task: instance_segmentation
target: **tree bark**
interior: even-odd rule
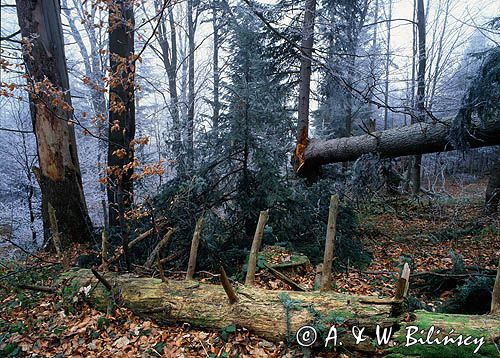
[[[114,0],[109,6],[109,25],[110,29],[109,38],[109,47],[111,72],[109,106],[109,123],[108,136],[109,140],[108,153],[108,189],[109,221],[110,227],[122,226],[120,230],[124,236],[123,228],[124,224],[121,219],[133,203],[133,182],[132,178],[133,172],[134,150],[132,142],[135,136],[135,123],[134,76],[135,70],[134,47],[134,18],[133,5],[127,0]]]
[[[120,292],[119,301],[139,316],[156,321],[160,324],[179,323],[186,322],[194,326],[217,330],[221,330],[232,324],[243,327],[266,339],[277,342],[286,340],[293,341],[297,330],[304,325],[313,325],[318,331],[318,343],[324,343],[320,338],[322,333],[326,336],[331,325],[339,327],[339,340],[344,348],[373,353],[377,347],[388,351],[395,350],[403,353],[410,348],[404,347],[406,326],[416,325],[421,329],[429,329],[431,324],[445,333],[454,328],[456,333],[485,338],[485,343],[479,351],[484,356],[497,351],[490,337],[498,336],[500,332],[500,318],[493,316],[476,316],[441,314],[417,311],[414,316],[392,316],[393,308],[401,305],[401,301],[395,301],[366,296],[354,296],[338,293],[297,292],[293,291],[273,291],[239,285],[235,291],[238,301],[230,303],[222,285],[213,285],[184,280],[163,282],[159,279],[132,277],[128,275],[121,276],[114,273],[104,273],[102,277]],[[104,311],[107,307],[108,291],[89,270],[81,270],[65,273],[61,278],[69,287],[75,287],[75,293],[82,287],[91,285],[89,301]],[[366,327],[364,334],[373,338],[377,324],[383,327],[392,327],[393,339],[396,345],[376,347],[372,338],[357,345],[350,333],[352,326]],[[427,353],[419,356],[438,356],[450,346],[441,345],[425,345],[420,348]],[[454,344],[453,351],[457,357],[471,356],[474,345],[458,347]],[[321,325],[326,326],[326,332],[322,332]],[[340,328],[346,329],[343,335]]]
[[[422,154],[455,150],[454,146],[447,140],[451,121],[428,123],[416,123],[409,126],[374,132],[369,134],[353,137],[328,140],[311,140],[305,151],[304,159],[307,167],[312,167],[330,163],[349,161],[355,160],[364,154],[376,154],[383,158]],[[471,128],[468,140],[471,148],[495,145],[500,144],[500,120],[489,121],[482,127]],[[298,171],[300,175],[308,175],[302,171]]]
[[[316,0],[306,0],[304,7],[304,16],[302,34],[300,70],[300,79],[298,103],[298,122],[296,140],[296,147],[292,159],[292,163],[295,171],[299,171],[304,163],[304,151],[308,144],[309,113],[310,91],[310,86],[312,70],[312,66],[311,62],[312,56],[312,50],[314,42],[314,24],[316,5]]]
[[[44,233],[46,241],[50,236],[50,223],[48,213],[48,204],[54,208],[63,246],[73,242],[89,242],[92,236],[92,226],[88,213],[83,190],[74,127],[70,124],[73,116],[64,48],[59,2],[54,0],[41,1],[16,0],[17,13],[23,41],[23,54],[28,77],[28,84],[32,91],[29,97],[32,122],[37,144],[37,150],[40,167],[36,176],[41,189]]]

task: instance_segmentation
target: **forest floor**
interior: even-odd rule
[[[127,310],[120,308],[110,314],[99,312],[84,304],[76,306],[64,299],[55,299],[53,295],[17,289],[12,286],[13,276],[8,275],[16,265],[11,261],[0,262],[0,356],[109,356],[114,355],[136,357],[294,357],[303,355],[299,348],[265,341],[242,328],[231,326],[218,332],[195,329],[187,325],[160,327],[153,322],[140,319]],[[360,227],[358,237],[373,255],[372,263],[361,270],[346,267],[334,275],[335,291],[357,294],[367,294],[392,297],[402,261],[411,262],[412,272],[427,272],[440,269],[453,269],[460,254],[464,266],[476,266],[485,269],[495,269],[500,255],[499,217],[485,217],[481,212],[485,181],[480,181],[463,186],[447,188],[448,194],[417,200],[396,198],[374,201],[359,210]],[[440,288],[433,294],[410,286],[410,294],[430,309],[435,309],[453,295],[453,289]],[[55,273],[52,266],[32,258],[26,268],[36,265],[37,269],[26,270],[22,280],[35,280],[49,286]],[[310,289],[314,287],[315,269],[311,264],[304,267],[286,270],[286,275]],[[256,285],[270,289],[288,289],[287,285],[276,279],[267,270],[258,270]],[[212,275],[201,275],[198,280],[213,281]],[[39,259],[50,261],[49,254],[38,254]],[[169,278],[183,278],[177,272]],[[347,357],[345,353],[339,352],[338,356]]]

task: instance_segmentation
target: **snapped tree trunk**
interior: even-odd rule
[[[401,306],[402,302],[366,296],[354,296],[338,293],[329,293],[285,291],[273,291],[240,285],[228,296],[222,285],[213,285],[184,280],[163,282],[159,279],[151,278],[140,278],[112,273],[102,275],[116,293],[112,295],[108,291],[89,270],[68,271],[60,280],[77,293],[81,287],[91,287],[89,301],[100,309],[107,309],[109,296],[115,296],[125,306],[141,317],[155,320],[160,324],[181,323],[186,322],[194,326],[217,330],[221,330],[233,324],[244,327],[262,337],[277,342],[286,340],[292,343],[299,328],[309,324],[318,330],[318,344],[323,344],[331,325],[338,327],[342,347],[371,354],[378,348],[391,353],[399,354],[412,353],[416,356],[442,356],[444,352],[453,352],[458,357],[472,356],[475,345],[415,345],[411,347],[405,347],[405,327],[415,325],[425,330],[432,325],[444,332],[455,329],[454,337],[461,333],[475,337],[484,337],[485,343],[478,351],[485,356],[495,356],[496,349],[491,339],[500,333],[500,317],[439,314],[419,311],[408,320],[408,315],[396,316],[394,308]],[[396,344],[378,347],[373,343],[377,324],[382,327],[392,328],[393,340]],[[351,333],[352,326],[366,327],[364,335],[372,337],[357,345]],[[226,280],[226,289],[233,290]]]
[[[39,168],[35,172],[42,194],[42,203],[44,234],[46,241],[50,236],[50,222],[48,212],[49,203],[54,210],[63,247],[72,242],[89,242],[92,236],[92,226],[88,213],[83,190],[74,129],[72,122],[73,111],[69,89],[69,85],[64,48],[59,2],[54,0],[41,1],[21,0],[16,2],[17,13],[23,41],[23,55],[27,72],[30,107],[34,132],[36,137]]]
[[[109,223],[111,227],[124,226],[120,219],[124,213],[133,203],[133,183],[132,176],[134,171],[133,167],[134,153],[133,140],[135,136],[135,119],[134,78],[135,69],[134,46],[134,19],[133,4],[126,0],[113,0],[109,6],[109,48],[111,73],[109,103],[109,124],[108,135],[109,143],[107,156],[108,162],[108,189]]]
[[[298,122],[296,138],[296,147],[292,159],[292,163],[295,171],[299,171],[304,163],[304,151],[308,144],[309,113],[310,91],[310,86],[312,70],[312,50],[314,42],[314,24],[316,4],[316,0],[306,0],[304,7],[304,15],[302,33],[300,68],[300,79],[298,103]]]
[[[449,130],[452,120],[438,122],[422,123],[416,123],[408,126],[381,131],[377,131],[369,134],[354,137],[325,140],[311,140],[305,151],[304,159],[306,168],[318,166],[323,164],[355,160],[365,154],[374,154],[384,158],[448,151],[455,149],[448,139]],[[500,144],[500,120],[492,120],[479,127],[470,128],[468,140],[471,148],[496,145]],[[299,170],[298,174],[306,176],[308,174]]]

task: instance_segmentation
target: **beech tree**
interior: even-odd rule
[[[34,170],[41,189],[44,235],[46,240],[57,230],[63,246],[75,242],[88,242],[92,236],[92,225],[89,218],[82,183],[73,122],[73,115],[63,40],[59,0],[17,0],[16,4],[18,19],[22,36],[23,54],[28,84],[30,107],[34,133],[36,137],[39,167]],[[55,212],[57,228],[49,221],[49,208]]]

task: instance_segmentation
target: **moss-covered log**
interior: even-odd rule
[[[353,296],[337,293],[277,291],[265,290],[241,285],[236,288],[238,299],[237,303],[230,304],[222,285],[205,284],[192,281],[173,281],[163,282],[159,279],[138,277],[108,273],[103,276],[114,286],[115,294],[111,296],[90,270],[81,269],[66,273],[63,282],[77,290],[81,287],[92,287],[88,300],[95,304],[104,304],[109,297],[118,297],[122,305],[129,308],[137,315],[154,320],[162,324],[185,322],[195,326],[221,330],[233,324],[244,327],[260,336],[273,341],[294,341],[297,330],[304,325],[312,325],[318,332],[318,343],[324,343],[330,327],[334,325],[338,327],[339,338],[344,347],[366,352],[382,348],[377,345],[374,339],[377,325],[384,327],[392,327],[397,342],[404,333],[399,327],[411,324],[401,322],[401,317],[393,316],[395,303],[367,296]],[[461,330],[485,337],[485,343],[480,351],[495,349],[490,337],[500,335],[500,318],[485,316],[466,316],[418,313],[416,321],[425,316],[425,323],[433,321],[439,322],[443,331],[453,329],[459,334]],[[365,334],[372,337],[357,345],[351,332],[352,326],[365,327]],[[460,317],[459,325],[453,317]],[[434,345],[438,350],[444,346]]]

